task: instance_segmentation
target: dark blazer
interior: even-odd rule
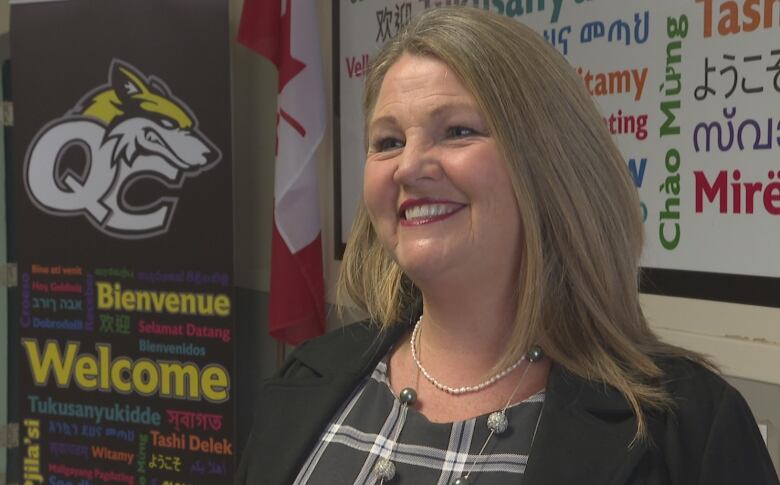
[[[714,373],[685,359],[669,359],[659,362],[667,376],[667,387],[677,404],[675,412],[650,415],[648,422],[653,444],[640,442],[630,446],[635,432],[635,419],[625,399],[615,389],[579,378],[554,364],[548,379],[545,402],[539,428],[524,476],[526,485],[780,485],[776,474],[751,412],[739,393]],[[302,345],[294,352],[276,377],[263,382],[255,408],[252,431],[243,452],[236,484],[291,485],[325,427],[349,394],[387,352],[405,330],[401,325],[379,336],[376,330],[364,324],[355,324],[333,332]]]

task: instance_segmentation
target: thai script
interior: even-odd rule
[[[740,151],[744,151],[746,147],[756,150],[770,150],[774,146],[780,148],[780,118],[776,121],[771,117],[767,119],[766,123],[751,118],[747,118],[737,123],[733,122],[736,114],[736,107],[722,109],[725,122],[715,121],[710,122],[702,121],[696,124],[693,133],[693,145],[696,152],[704,151],[709,152],[717,147],[718,151],[725,152],[732,150],[735,140]],[[762,135],[762,125],[766,126],[766,130]]]

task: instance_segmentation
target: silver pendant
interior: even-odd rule
[[[508,427],[508,419],[503,411],[495,411],[488,416],[487,423],[487,427],[496,434],[500,434],[504,432]]]
[[[395,475],[396,470],[393,462],[388,459],[382,458],[375,464],[374,468],[374,472],[380,479],[389,481],[392,480]]]

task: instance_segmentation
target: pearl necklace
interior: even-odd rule
[[[516,367],[527,357],[529,362],[503,408],[490,414],[487,420],[487,426],[490,432],[477,455],[466,473],[450,482],[450,485],[467,485],[473,471],[491,439],[495,435],[500,435],[508,429],[508,420],[506,412],[524,380],[532,364],[544,359],[544,354],[540,347],[535,345],[515,364],[494,380],[498,380]],[[390,459],[382,458],[375,464],[373,472],[380,481],[380,485],[384,485],[385,481],[391,481],[395,476],[396,471],[394,463]],[[409,407],[417,402],[417,393],[412,387],[406,387],[399,393],[399,400],[402,406],[401,411],[404,417]],[[419,370],[425,375],[425,370],[418,361],[415,352],[415,337],[422,318],[420,317],[413,331],[412,342],[412,354]],[[542,411],[539,412],[530,443],[532,448],[541,418]],[[399,438],[400,428],[395,435],[394,442]],[[476,390],[480,390],[490,384],[485,385]],[[464,392],[456,392],[452,394],[460,394]],[[441,388],[438,384],[436,387]]]
[[[490,386],[510,373],[514,370],[525,360],[525,356],[523,356],[513,364],[484,381],[478,384],[471,386],[464,386],[456,388],[441,383],[427,371],[417,356],[416,347],[417,338],[423,318],[421,314],[414,328],[410,339],[411,353],[414,361],[418,369],[427,380],[437,388],[450,394],[458,395],[476,392],[486,388]]]

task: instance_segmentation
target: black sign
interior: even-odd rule
[[[75,1],[12,5],[15,97],[14,163],[16,168],[17,241],[20,285],[20,391],[22,478],[23,483],[91,484],[115,483],[156,485],[230,483],[234,466],[234,323],[232,267],[232,177],[230,147],[229,38],[227,3],[201,1]]]

